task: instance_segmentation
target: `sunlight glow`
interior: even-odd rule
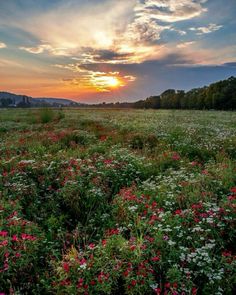
[[[98,91],[108,91],[112,88],[117,88],[122,85],[121,81],[116,77],[112,76],[96,76],[91,79],[92,84],[96,87]]]

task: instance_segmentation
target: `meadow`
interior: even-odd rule
[[[1,109],[0,115],[0,294],[69,294],[109,294],[120,295],[124,294],[193,295],[202,294],[228,295],[236,293],[236,229],[235,225],[236,203],[236,112],[161,110],[45,109]]]

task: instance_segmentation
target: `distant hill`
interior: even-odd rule
[[[58,105],[63,106],[78,106],[83,104],[79,103],[78,103],[74,101],[68,99],[58,98],[30,98],[30,103],[33,105],[44,104],[48,104],[54,106]]]
[[[22,95],[17,95],[12,93],[6,92],[0,92],[0,107],[44,107],[42,106],[49,107],[77,107],[82,105],[82,104],[68,99],[52,98],[33,98],[28,96]]]

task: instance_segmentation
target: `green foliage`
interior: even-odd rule
[[[134,107],[141,108],[152,108],[157,109],[161,108],[166,109],[208,109],[225,110],[229,110],[236,109],[236,77],[230,77],[229,79],[215,83],[211,84],[210,86],[201,88],[193,89],[185,93],[183,90],[176,91],[172,89],[166,91],[161,94],[161,96],[147,98],[145,101],[141,101],[134,104]]]
[[[235,113],[231,112],[129,110],[62,110],[51,109],[48,124],[41,120],[42,109],[18,110],[10,109],[0,113],[0,293],[11,294],[120,294],[136,295],[169,294],[221,294],[232,295],[236,286],[235,234],[236,168],[235,155]],[[165,99],[174,94],[172,90],[164,93]]]
[[[54,114],[52,109],[46,108],[42,108],[40,111],[40,122],[44,124],[46,124],[52,122],[54,118]]]

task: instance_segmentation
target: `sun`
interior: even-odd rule
[[[109,92],[125,86],[123,78],[117,75],[113,75],[110,73],[111,75],[103,75],[106,73],[100,73],[100,72],[95,74],[90,77],[90,81],[91,85],[97,89],[97,91],[102,92]],[[113,73],[116,74],[118,73]]]
[[[119,86],[120,82],[118,78],[110,76],[107,76],[105,80],[105,81],[109,87],[115,87]]]

